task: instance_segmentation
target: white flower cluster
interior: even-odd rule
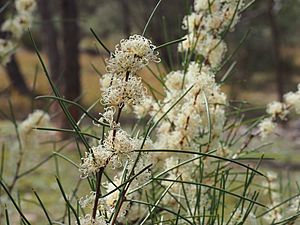
[[[282,120],[284,120],[288,114],[290,112],[287,110],[287,106],[283,103],[275,101],[272,102],[267,105],[266,113],[267,112],[273,119],[280,118]]]
[[[290,109],[294,109],[297,114],[300,114],[300,84],[298,84],[298,90],[295,92],[289,92],[284,95],[284,100],[286,107]]]
[[[7,37],[0,40],[0,64],[7,64],[10,60],[11,55],[17,47],[17,44],[26,29],[28,29],[32,22],[32,14],[36,7],[36,0],[15,0],[15,6],[17,13],[13,17],[8,19],[2,24],[0,32],[4,33]]]
[[[35,110],[33,113],[29,114],[27,118],[22,122],[20,124],[18,127],[18,131],[20,136],[21,142],[23,147],[36,147],[37,145],[38,138],[36,136],[41,132],[35,132],[37,131],[33,128],[40,127],[44,127],[48,126],[50,122],[50,118],[48,114],[45,112],[41,110]]]
[[[205,67],[200,68],[195,62],[191,62],[185,75],[183,71],[178,71],[172,72],[166,76],[166,98],[160,103],[154,103],[153,109],[151,113],[152,115],[156,115],[157,120],[171,108],[173,109],[168,113],[163,121],[159,124],[158,129],[157,140],[155,144],[157,148],[168,149],[192,149],[201,144],[206,144],[209,140],[209,132],[213,140],[218,138],[221,135],[225,119],[226,95],[221,91],[220,87],[215,81],[214,75],[210,70]],[[187,93],[180,102],[176,103],[187,91]],[[189,87],[192,90],[188,91]]]
[[[151,62],[159,62],[158,54],[155,50],[155,46],[151,42],[151,41],[139,35],[135,35],[121,41],[116,47],[115,51],[107,61],[107,72],[100,81],[103,92],[102,98],[102,102],[106,107],[99,121],[109,124],[111,129],[108,133],[105,138],[97,147],[93,147],[90,151],[85,153],[85,157],[80,168],[83,178],[98,171],[109,164],[113,167],[120,167],[133,155],[135,150],[140,148],[140,140],[137,138],[131,138],[129,134],[120,128],[119,118],[114,118],[116,113],[116,106],[118,109],[118,115],[124,107],[143,103],[146,94],[146,90],[142,82],[141,78],[136,75],[136,72]],[[119,117],[120,115],[115,116]]]
[[[102,216],[99,214],[97,214],[96,219],[93,219],[91,215],[89,214],[87,214],[83,217],[78,218],[80,219],[80,224],[83,225],[106,225],[108,224],[105,220],[104,216]]]
[[[271,119],[273,118],[267,118],[263,119],[258,125],[258,127],[260,134],[260,135],[263,140],[266,140],[270,135],[274,133],[277,127],[277,124]]]
[[[99,199],[97,207],[97,212],[102,215],[105,215],[107,219],[112,216],[115,211],[120,195],[120,190],[116,188],[121,185],[122,181],[121,177],[123,177],[122,174],[117,174],[111,182],[106,182],[103,184],[106,193],[110,193]],[[130,203],[127,201],[123,203],[118,216],[118,220],[127,221],[133,221],[141,216],[136,213],[141,212],[145,213],[147,209],[138,205]],[[94,204],[96,193],[92,191],[90,194],[80,199],[79,203],[82,208],[86,208],[91,209]],[[138,199],[141,194],[137,192],[134,192],[129,195],[127,194],[123,197],[127,200],[134,199]],[[139,186],[141,180],[137,177],[134,181],[130,186],[128,192]],[[100,216],[95,219],[96,222],[102,221],[106,225],[104,216]],[[88,214],[84,217],[91,222],[90,214]],[[138,164],[141,165],[141,163]]]
[[[124,79],[120,79],[120,77],[116,75],[110,74],[108,74],[109,78],[110,78],[111,84],[108,88],[103,90],[103,96],[102,103],[105,105],[121,106],[125,105],[129,106],[132,105],[136,105],[141,103],[144,101],[147,91],[142,82],[141,78],[134,75],[130,74]]]
[[[224,33],[233,29],[238,21],[240,16],[240,12],[243,6],[243,0],[216,0],[212,1],[204,0],[195,0],[194,5],[195,11],[184,17],[182,28],[188,31],[186,38],[179,46],[179,51],[183,51],[194,50],[198,55],[202,55],[206,64],[208,64],[213,68],[219,65],[225,54],[227,48],[222,36]]]
[[[122,107],[125,105],[130,106],[140,104],[144,101],[146,93],[146,89],[143,84],[141,78],[136,75],[139,70],[146,66],[151,62],[161,62],[155,49],[156,47],[151,42],[151,41],[140,35],[134,35],[129,37],[129,39],[123,39],[116,47],[115,52],[111,54],[110,58],[106,60],[107,66],[106,68],[108,73],[104,75],[100,82],[102,88],[103,94],[102,104],[107,105]]]
[[[258,125],[260,136],[264,139],[265,139],[275,132],[277,126],[276,121],[278,119],[282,120],[286,120],[287,116],[293,108],[297,114],[300,114],[300,84],[298,84],[298,90],[295,92],[289,92],[284,95],[284,102],[282,102],[274,101],[268,104],[267,107],[266,111],[269,116],[270,117],[263,119],[259,125]]]
[[[133,107],[134,112],[138,119],[140,119],[145,117],[149,114],[148,113],[152,111],[153,104],[154,100],[152,96],[147,96],[143,102],[141,104],[135,105]]]
[[[212,69],[218,67],[226,51],[226,45],[221,35],[225,31],[233,28],[237,22],[242,5],[242,1],[229,1],[219,0],[211,1],[209,8],[206,0],[200,1],[195,0],[195,11],[184,18],[183,25],[183,29],[187,30],[186,40],[179,45],[178,51],[189,51],[194,52],[196,56],[204,56],[203,62],[190,62],[186,69],[171,72],[165,76],[165,99],[155,102],[153,98],[148,97],[148,104],[134,106],[134,110],[138,118],[144,117],[146,110],[152,116],[155,122],[160,121],[157,127],[156,138],[154,143],[155,149],[163,149],[193,151],[198,150],[200,146],[210,146],[202,151],[208,151],[210,147],[215,147],[218,149],[217,154],[223,157],[233,157],[235,154],[225,145],[220,148],[220,143],[223,137],[224,130],[224,126],[226,118],[225,112],[227,104],[227,97],[215,79],[215,75]],[[181,155],[162,153],[153,155],[157,157],[156,161],[163,164],[163,167],[167,170],[175,168],[168,172],[168,179],[174,180],[178,178],[187,181],[193,181],[200,177],[199,170],[199,161],[190,163],[185,166],[175,167],[180,163],[191,158],[189,154],[179,154]],[[175,182],[161,202],[168,207],[177,206],[179,200],[183,205],[187,200],[192,208],[197,198],[199,201],[199,190],[193,185],[186,185],[185,190],[188,194],[186,197],[183,193],[183,186],[180,182]],[[209,207],[209,201],[210,189],[202,187],[201,192],[200,205],[204,207]],[[216,168],[209,157],[203,160],[205,170],[205,174],[212,173]],[[204,179],[202,182],[211,186],[211,180]],[[161,184],[166,188],[172,183],[167,181]]]
[[[108,134],[104,140],[102,144],[100,141],[99,145],[90,149],[90,152],[86,152],[85,158],[83,158],[83,162],[81,165],[80,170],[82,174],[82,179],[97,172],[102,168],[107,166],[111,166],[113,168],[119,168],[123,166],[126,161],[131,159],[131,157],[134,153],[134,150],[140,149],[140,142],[137,138],[132,138],[127,134],[128,133],[120,128],[117,130],[110,130]]]
[[[143,143],[143,148],[152,148],[152,143],[150,139],[143,140],[138,137],[131,137],[126,131],[122,129],[119,120],[124,107],[140,105],[144,103],[146,94],[146,89],[143,84],[141,78],[136,75],[136,73],[151,62],[159,62],[158,54],[155,50],[156,47],[147,39],[139,35],[135,35],[121,41],[116,47],[115,51],[107,61],[107,72],[100,81],[102,92],[102,97],[101,101],[105,108],[99,121],[108,125],[109,129],[105,135],[103,140],[100,141],[98,146],[91,148],[89,152],[86,152],[79,170],[82,178],[95,174],[102,169],[109,168],[114,170],[126,167],[126,171],[132,171],[133,175],[138,173],[151,164],[151,159],[149,154],[143,153],[139,154],[134,150],[139,150]],[[121,185],[128,174],[124,178],[123,174],[118,174],[111,183],[106,184],[106,192],[111,194],[99,199],[99,203],[96,211],[100,214],[94,218],[89,214],[82,218],[82,224],[106,224],[106,219],[110,217],[115,212],[120,194],[120,190],[115,190],[117,186]],[[136,206],[124,201],[118,215],[118,220],[124,219],[126,214],[126,219],[136,217],[136,212],[130,213],[129,208]],[[136,177],[130,186],[129,191],[148,179],[150,175],[149,171],[145,170],[141,175]],[[95,201],[96,194],[92,191],[91,195],[81,200],[80,203],[83,208],[88,207]],[[135,193],[124,196],[127,200],[136,197]],[[99,215],[106,215],[104,217]]]
[[[158,57],[158,52],[155,51],[155,47],[150,40],[140,35],[134,35],[129,37],[129,39],[124,39],[119,42],[121,43],[117,45],[115,51],[107,61],[107,69],[108,73],[119,75],[124,75],[128,72],[134,73],[141,69],[147,65],[151,62],[160,62],[160,59]]]
[[[87,224],[85,225],[95,224],[99,224],[104,225],[108,224],[105,218],[110,218],[114,212],[115,209],[118,202],[119,196],[121,191],[116,188],[121,185],[121,180],[119,175],[115,176],[112,182],[105,182],[103,185],[105,188],[106,193],[111,193],[99,199],[97,208],[98,212],[97,216],[95,220],[93,220],[90,214],[86,214],[84,218],[81,218],[81,224]],[[119,216],[119,220],[132,221],[142,215],[136,213],[141,213],[141,211],[144,215],[147,209],[145,207],[141,207],[137,205],[128,202],[124,202],[120,210]],[[90,195],[83,197],[79,200],[79,203],[82,208],[91,209],[94,204],[96,193],[91,191]],[[126,195],[126,200],[135,199],[133,198],[138,198],[139,193],[134,193],[130,195]],[[139,186],[135,183],[129,190],[129,192],[134,187]],[[105,216],[100,215],[106,215]]]
[[[227,103],[226,95],[222,92],[220,87],[216,82],[214,75],[211,69],[205,66],[201,66],[195,62],[191,62],[186,71],[174,71],[166,75],[165,90],[166,97],[161,101],[152,103],[150,110],[150,115],[154,116],[154,122],[158,121],[163,115],[164,117],[158,124],[156,135],[156,140],[154,143],[155,149],[164,149],[194,151],[202,145],[207,146],[217,147],[222,137],[225,120],[225,110]],[[191,207],[195,206],[199,193],[195,185],[186,185],[185,190],[188,194],[187,196],[183,195],[182,184],[176,181],[161,202],[168,207],[177,205],[178,201],[189,202]],[[181,166],[168,172],[168,179],[174,180],[179,177],[185,181],[193,181],[202,175],[199,174],[199,160],[198,163],[190,163],[185,166]],[[156,161],[164,163],[165,171],[175,167],[182,162],[191,158],[191,155],[185,154],[176,155],[176,154],[159,153],[153,155],[157,157]],[[201,207],[208,207],[210,190],[203,187],[201,190]],[[214,169],[216,164],[211,164],[210,157],[202,161],[205,163],[205,174],[211,173]],[[229,157],[229,150],[225,147],[217,154],[225,154],[224,157]],[[172,182],[163,182],[163,184],[166,189]],[[211,181],[203,179],[202,182],[207,184]]]

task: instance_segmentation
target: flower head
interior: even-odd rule
[[[108,164],[110,158],[112,157],[113,153],[104,148],[100,143],[98,146],[94,147],[91,148],[90,152],[86,152],[84,158],[82,158],[82,162],[80,166],[79,170],[81,173],[81,178],[85,178],[92,174],[97,172],[102,168]]]
[[[111,76],[111,82],[110,86],[106,89],[103,90],[102,104],[106,105],[119,106],[130,105],[134,105],[142,103],[144,101],[147,91],[142,82],[141,78],[136,76],[132,74],[129,74],[127,78],[128,79],[122,79],[119,77],[115,76]]]
[[[289,112],[286,105],[283,103],[275,101],[273,101],[267,105],[267,109],[266,112],[274,119],[278,117],[283,120],[287,116]]]
[[[260,135],[262,139],[266,139],[270,135],[274,133],[277,126],[276,127],[276,123],[273,122],[272,118],[266,118],[260,122],[258,126]]]
[[[29,14],[22,14],[18,15],[18,16],[14,18],[16,25],[17,23],[19,27],[20,26],[23,30],[23,31],[29,28],[32,22],[32,16]]]
[[[50,118],[48,114],[41,110],[35,110],[33,113],[29,114],[27,118],[19,125],[19,132],[21,140],[23,146],[29,146],[33,147],[37,145],[36,140],[37,142],[37,138],[33,135],[37,135],[36,130],[33,128],[46,126],[50,123]]]
[[[129,136],[126,131],[125,131],[121,129],[116,130],[118,131],[112,130],[110,130],[108,135],[104,141],[104,144],[105,148],[117,154],[128,154],[135,150],[137,144],[135,139],[130,137]]]
[[[16,0],[15,4],[16,6],[17,11],[21,14],[26,14],[31,13],[35,10],[36,6],[36,1],[34,0]]]
[[[22,36],[23,32],[23,28],[21,24],[19,22],[17,18],[18,18],[17,16],[16,18],[7,20],[2,24],[1,29],[2,31],[9,32],[12,38],[14,39],[18,39]]]
[[[95,219],[94,220],[90,214],[86,214],[84,217],[80,217],[80,224],[83,225],[107,225],[108,223],[106,222],[104,217],[98,214],[97,215]]]
[[[119,125],[115,124],[114,117],[116,111],[114,107],[108,107],[104,109],[106,110],[105,111],[104,113],[100,113],[101,117],[99,120],[99,121],[104,123],[108,123],[111,128],[114,128],[118,126]]]
[[[289,92],[284,95],[284,99],[285,103],[288,107],[290,107],[294,108],[297,114],[300,114],[300,84],[298,84],[298,91],[296,92]]]
[[[120,44],[117,45],[115,51],[107,61],[107,66],[106,68],[109,73],[120,75],[124,75],[128,72],[134,73],[141,69],[145,66],[152,62],[159,62],[160,60],[158,57],[158,52],[155,51],[155,47],[150,40],[142,36],[138,35],[134,35],[129,37],[129,39],[125,39],[121,40]]]

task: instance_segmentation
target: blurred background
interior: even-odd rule
[[[100,39],[111,49],[123,38],[127,37],[131,34],[141,34],[145,24],[157,2],[156,0],[112,0],[108,1],[102,0],[38,0],[38,5],[31,30],[35,41],[42,53],[43,58],[46,62],[53,81],[67,99],[78,101],[87,108],[100,96],[98,77],[105,72],[104,60],[109,54],[101,47],[90,30],[91,27]],[[273,100],[280,99],[282,95],[288,91],[295,91],[296,85],[300,80],[300,44],[299,40],[300,26],[300,0],[257,0],[242,16],[241,20],[235,30],[228,35],[227,40],[230,55],[239,48],[233,59],[237,64],[224,88],[233,100],[246,100],[256,105],[262,105]],[[23,120],[34,108],[43,108],[47,107],[46,101],[32,101],[33,96],[52,93],[42,70],[28,34],[27,32],[23,37],[19,48],[9,64],[0,68],[0,119],[4,119],[9,108],[7,99],[10,98],[13,104],[17,119]],[[192,0],[163,0],[152,21],[146,34],[157,45],[182,37],[185,33],[181,29],[182,18],[191,10]],[[171,50],[174,54],[169,54],[165,48],[160,51],[162,62],[160,67],[162,71],[168,72],[171,66],[174,68],[178,67],[176,55],[177,45],[172,45]],[[11,4],[5,13],[1,13],[0,24],[9,13],[13,13],[13,4]],[[155,85],[155,81],[146,72],[143,77],[147,82]],[[71,109],[73,116],[78,118],[78,112]],[[58,108],[50,107],[58,115]],[[0,0],[0,5],[6,4],[6,0]],[[54,113],[54,119],[61,120]],[[249,31],[248,37],[244,38]]]

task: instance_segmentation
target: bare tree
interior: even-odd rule
[[[274,10],[274,0],[269,0],[268,3],[268,14],[271,32],[272,38],[272,42],[274,54],[274,60],[276,72],[276,82],[277,88],[278,98],[281,102],[283,100],[284,88],[284,77],[283,64],[281,56],[281,46],[280,35],[278,25],[276,20],[276,16]]]
[[[30,96],[33,94],[31,90],[28,87],[26,83],[20,68],[16,58],[14,54],[11,57],[10,62],[5,65],[5,70],[10,80],[11,84],[11,86],[21,93],[22,94],[28,95]]]
[[[58,87],[63,83],[60,82],[61,72],[61,59],[58,47],[58,36],[53,21],[53,11],[51,3],[53,3],[52,1],[44,0],[38,0],[38,10],[40,14],[41,20],[41,31],[43,48],[44,48],[48,57],[50,69],[50,73],[53,81]]]
[[[123,32],[126,37],[129,37],[130,35],[131,30],[130,21],[130,11],[129,4],[128,0],[119,0],[121,8],[122,13],[123,25]]]
[[[79,98],[81,93],[80,78],[79,50],[79,37],[78,14],[77,1],[71,0],[61,0],[62,22],[62,30],[63,52],[63,62],[64,88],[64,94],[66,99],[71,100],[75,100]],[[69,109],[74,119],[77,120],[79,117],[79,112],[76,108],[71,106]],[[63,124],[64,127],[68,124]]]
[[[43,50],[46,52],[49,64],[51,78],[54,83],[60,92],[64,91],[63,90],[63,78],[61,68],[61,57],[60,52],[58,46],[58,34],[53,21],[54,16],[53,15],[53,1],[43,0],[38,0],[37,3],[41,21],[40,26],[42,41]],[[58,102],[54,102],[51,106],[49,110],[51,113],[55,113],[57,115],[52,120],[57,123],[58,126],[66,122],[61,122],[66,120],[60,109]],[[56,113],[60,112],[60,114]]]

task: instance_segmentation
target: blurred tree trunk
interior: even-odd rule
[[[284,68],[281,56],[281,46],[280,35],[278,25],[276,21],[276,16],[274,10],[274,0],[269,0],[268,3],[268,14],[271,32],[272,37],[272,41],[275,67],[276,71],[276,81],[278,98],[281,102],[283,100],[284,90],[284,73],[283,68]]]
[[[37,3],[40,16],[41,20],[41,24],[40,29],[42,37],[42,45],[47,55],[48,60],[49,64],[50,74],[52,80],[57,88],[61,93],[63,90],[63,78],[61,68],[61,58],[58,46],[58,36],[57,31],[53,22],[53,1],[43,0],[38,0]],[[56,125],[58,126],[65,123],[65,117],[60,109],[58,102],[56,100],[51,106],[49,110],[52,114],[56,115],[52,121],[58,124]]]
[[[14,54],[13,54],[9,63],[5,66],[5,70],[10,80],[12,86],[18,91],[22,94],[29,95],[29,96],[33,94],[31,90],[28,87],[26,83],[22,73],[20,69],[16,58]]]
[[[123,32],[126,37],[129,37],[130,35],[131,30],[130,21],[130,13],[129,4],[128,0],[119,0],[120,2],[121,9],[122,13],[123,23]]]
[[[150,37],[155,45],[160,45],[162,44],[184,36],[186,34],[181,29],[182,19],[185,14],[186,2],[181,0],[174,0],[173,4],[168,4],[164,1],[162,1],[154,15],[146,33],[146,37]],[[170,68],[172,67],[177,58],[177,48],[178,44],[175,44],[159,50],[161,59],[163,63]],[[144,7],[144,11],[142,16],[146,24],[152,11],[158,2],[158,0],[145,0],[141,3]]]
[[[62,84],[60,80],[61,70],[61,58],[59,53],[58,44],[58,36],[53,21],[53,11],[51,5],[51,1],[45,0],[38,0],[38,10],[40,14],[42,24],[41,25],[42,43],[47,55],[49,62],[51,78],[58,88],[59,87],[61,83]]]
[[[16,89],[16,90],[22,94],[27,95],[31,95],[32,93],[30,89],[28,87],[26,83],[23,75],[20,68],[16,58],[15,55],[12,55],[11,57],[11,61],[5,66],[5,70],[8,76],[11,83],[11,86]],[[0,28],[5,19],[4,16],[5,13],[1,12],[3,13],[0,13]],[[5,0],[0,0],[0,6],[2,6],[8,2]]]
[[[72,101],[77,100],[80,96],[81,91],[80,80],[80,75],[79,52],[79,37],[78,14],[77,1],[73,0],[61,0],[62,20],[62,30],[63,52],[63,56],[64,94],[65,98]],[[76,107],[70,106],[69,109],[71,114],[75,120],[79,120],[79,112]],[[61,125],[65,127],[69,125],[65,123]]]

